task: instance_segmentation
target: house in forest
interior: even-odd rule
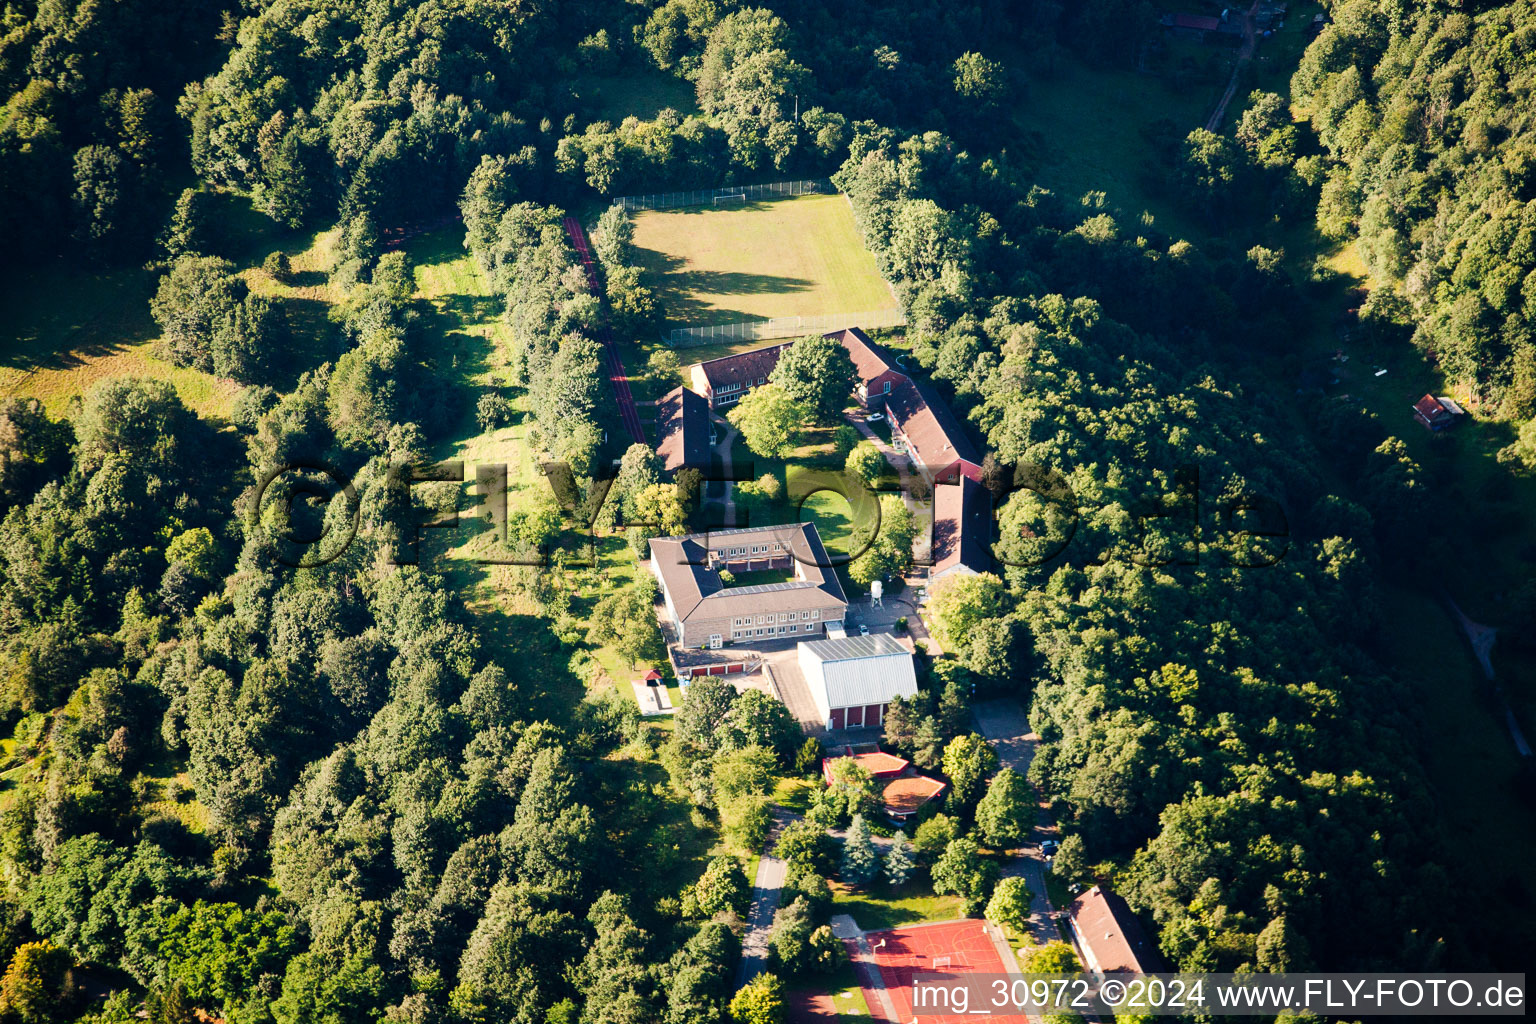
[[[1453,399],[1427,394],[1412,406],[1414,417],[1423,426],[1432,432],[1439,432],[1456,424],[1466,412]]]
[[[1221,19],[1214,16],[1179,13],[1168,13],[1161,16],[1160,23],[1170,35],[1202,42],[1208,38],[1210,33],[1217,31],[1221,24]]]
[[[1072,936],[1086,970],[1099,974],[1122,973],[1155,973],[1164,966],[1159,952],[1124,899],[1100,885],[1096,885],[1072,901],[1066,910]]]

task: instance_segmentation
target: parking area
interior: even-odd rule
[[[866,625],[872,633],[879,632],[890,633],[908,649],[913,649],[913,641],[922,641],[930,653],[937,653],[937,646],[929,635],[917,609],[917,590],[912,586],[906,586],[896,595],[885,595],[880,606],[874,606],[868,594],[849,605],[847,622],[849,636],[857,634],[859,624]],[[906,619],[906,630],[901,632],[896,631],[896,622],[902,618]]]

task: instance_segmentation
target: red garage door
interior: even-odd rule
[[[856,706],[846,709],[847,713],[846,721],[849,728],[855,728],[863,726],[864,708],[861,706]]]
[[[831,724],[830,728],[834,730],[842,729],[844,725],[844,713],[843,709],[840,708],[831,710]]]
[[[881,721],[881,705],[869,705],[864,708],[864,722],[866,726],[871,727],[879,725]]]

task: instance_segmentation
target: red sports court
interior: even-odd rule
[[[865,937],[897,1015],[896,1024],[910,1024],[915,1019],[922,1024],[956,1024],[960,1022],[1008,1024],[1022,1024],[1028,1019],[1023,1013],[991,1014],[975,1012],[986,1007],[972,1005],[969,1012],[935,1013],[926,1009],[919,1014],[914,1012],[911,1000],[912,978],[920,974],[1004,974],[1008,972],[981,919],[970,919],[867,933]],[[875,1015],[880,1013],[878,996],[866,990],[866,999]]]

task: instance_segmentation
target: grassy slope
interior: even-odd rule
[[[1492,936],[1527,945],[1536,940],[1532,919],[1536,898],[1527,882],[1530,851],[1536,848],[1536,822],[1517,782],[1521,767],[1500,713],[1462,636],[1435,598],[1435,591],[1408,576],[1419,567],[1399,567],[1381,590],[1386,621],[1383,647],[1394,674],[1415,686],[1427,732],[1423,760],[1442,812],[1448,846],[1457,852],[1456,872],[1492,884],[1504,897],[1479,909]],[[1376,286],[1353,244],[1332,247],[1314,237],[1293,234],[1288,240],[1293,275],[1304,279],[1312,259],[1321,257],[1341,278],[1333,301],[1308,308],[1300,347],[1314,359],[1341,348],[1351,357],[1347,364],[1331,364],[1340,380],[1332,392],[1349,394],[1378,417],[1386,430],[1404,440],[1429,482],[1455,504],[1476,506],[1492,488],[1504,489],[1514,510],[1536,508],[1536,479],[1513,477],[1496,460],[1497,451],[1514,438],[1511,425],[1476,414],[1450,434],[1432,435],[1413,421],[1408,407],[1426,392],[1470,397],[1447,387],[1442,373],[1409,344],[1373,342],[1339,330],[1336,314],[1354,302],[1342,297],[1345,288]],[[1438,579],[1473,619],[1500,626],[1505,593],[1523,580],[1536,544],[1536,518],[1519,514],[1498,529],[1472,531],[1445,524],[1446,564]],[[1529,738],[1536,729],[1536,655],[1501,642],[1492,658],[1506,695]],[[1287,68],[1278,59],[1260,69],[1260,85],[1286,94]],[[1286,53],[1300,53],[1289,26],[1280,37]],[[1424,665],[1440,669],[1426,675]]]
[[[459,420],[433,453],[439,459],[464,461],[466,480],[473,481],[477,465],[504,465],[508,471],[508,515],[552,493],[537,464],[538,454],[525,442],[530,421],[526,395],[514,395],[517,421],[505,427],[482,432],[474,418],[477,397],[506,380],[501,304],[460,244],[461,229],[451,228],[414,239],[408,250],[416,267],[418,296],[426,305],[423,328],[438,351],[447,353],[458,391]],[[484,501],[470,481],[460,487],[461,526],[451,531],[425,531],[422,544],[423,566],[444,574],[470,607],[484,615],[502,618],[497,634],[526,630],[543,640],[549,633],[542,620],[534,620],[536,610],[509,584],[519,568],[479,564],[478,558],[496,542],[483,518],[471,518]],[[572,612],[578,619],[605,595],[634,582],[642,572],[621,537],[603,537],[596,542],[596,566],[586,563],[590,551],[573,541],[567,545],[568,567],[559,577],[560,584],[573,590]],[[648,666],[631,667],[609,647],[601,647],[593,654],[603,673],[594,685],[599,688],[637,676]],[[554,650],[541,650],[542,657],[556,657]],[[577,695],[567,689],[560,691],[567,700]]]
[[[159,333],[147,307],[159,275],[140,269],[95,271],[63,258],[10,277],[0,285],[0,306],[7,314],[0,322],[0,397],[37,397],[53,416],[62,415],[70,400],[104,379],[143,375],[171,382],[187,406],[208,419],[226,419],[242,386],[233,380],[170,364],[152,354]],[[334,330],[326,316],[333,297],[324,283],[335,233],[294,233],[285,231],[251,209],[248,202],[232,195],[219,198],[216,216],[222,235],[217,253],[232,260],[253,290],[282,298],[295,339],[294,374],[334,357]],[[267,253],[279,249],[289,253],[295,273],[290,284],[279,283],[258,268]]]
[[[840,195],[810,196],[730,208],[700,207],[638,214],[635,218],[635,240],[649,283],[658,290],[670,324],[694,326],[772,317],[859,312],[889,308],[895,303],[871,255],[862,245],[846,200]]]
[[[591,104],[595,118],[618,123],[631,116],[646,120],[652,119],[663,109],[669,108],[685,116],[698,111],[693,86],[688,82],[652,66],[642,65],[619,74],[596,76],[582,76],[573,87],[582,101]]]
[[[1148,212],[1157,227],[1177,237],[1188,237],[1195,229],[1186,216],[1169,202],[1152,177],[1157,171],[1142,131],[1164,117],[1189,128],[1202,124],[1216,97],[1204,86],[1180,93],[1162,81],[1129,71],[1089,69],[1074,59],[1064,59],[1051,78],[1031,83],[1024,102],[1015,112],[1015,122],[1029,140],[1036,159],[1032,177],[1040,184],[1073,201],[1092,191],[1103,191],[1108,209],[1121,211],[1122,229],[1129,234],[1135,231],[1135,219]]]
[[[226,418],[240,386],[236,382],[172,365],[151,355],[157,328],[149,315],[148,301],[153,289],[153,276],[139,269],[83,274],[78,266],[62,261],[11,276],[0,289],[0,307],[7,311],[0,333],[0,397],[34,397],[40,399],[54,418],[62,415],[69,401],[102,380],[133,375],[170,380],[186,404],[205,417]]]

